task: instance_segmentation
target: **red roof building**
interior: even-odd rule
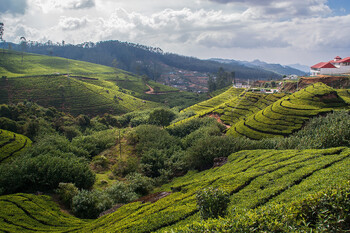
[[[321,62],[312,66],[310,72],[312,76],[323,75],[342,74],[350,74],[350,57],[349,57],[342,59],[341,57],[337,56],[332,60],[328,62]]]

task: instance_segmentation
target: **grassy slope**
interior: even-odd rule
[[[176,179],[172,182],[162,187],[157,191],[173,191],[172,194],[154,203],[131,203],[119,208],[116,212],[87,223],[81,220],[63,215],[44,197],[17,194],[0,197],[1,210],[5,206],[7,211],[0,211],[1,229],[13,232],[34,228],[40,231],[47,231],[51,225],[50,231],[69,230],[80,232],[140,232],[163,231],[175,226],[180,226],[199,218],[196,207],[195,194],[197,190],[210,186],[224,188],[231,194],[230,210],[234,208],[236,212],[259,207],[274,202],[288,202],[306,197],[309,193],[314,193],[334,184],[347,180],[350,176],[350,148],[332,148],[320,150],[285,150],[281,151],[273,150],[242,151],[231,155],[228,163],[221,167],[201,172],[191,172],[185,176]],[[36,205],[37,201],[43,204]]]
[[[31,140],[23,135],[14,133],[6,130],[0,129],[0,163],[9,159],[17,155],[27,148],[32,144]]]
[[[95,114],[109,112],[119,114],[140,109],[144,109],[159,106],[159,104],[154,103],[140,99],[131,95],[131,92],[123,91],[117,86],[110,82],[104,80],[111,76],[116,76],[116,74],[121,78],[128,79],[128,77],[135,79],[137,78],[126,72],[108,67],[85,62],[32,54],[24,54],[23,63],[21,61],[21,54],[16,52],[8,52],[4,55],[0,56],[1,63],[0,72],[0,76],[7,76],[7,79],[1,79],[0,83],[1,97],[1,103],[14,103],[26,100],[32,100],[44,106],[52,106],[74,114]],[[81,79],[82,76],[87,77],[99,78],[96,83],[92,84],[85,81],[87,79]],[[68,78],[63,75],[57,75],[57,73],[66,73],[68,65],[72,77]]]
[[[336,109],[348,107],[348,103],[338,96],[337,92],[333,89],[322,83],[316,83],[289,96],[287,96],[279,100],[260,111],[250,116],[245,120],[240,121],[228,130],[228,135],[238,136],[242,135],[252,139],[259,139],[269,137],[286,136],[301,128],[306,121],[313,117],[323,113],[329,112]]]
[[[54,106],[64,109],[68,109],[72,112],[77,113],[83,109],[87,109],[85,113],[107,112],[122,113],[138,109],[142,109],[160,106],[151,102],[163,103],[172,107],[182,105],[187,106],[203,100],[205,96],[193,93],[185,92],[181,92],[177,89],[151,81],[147,83],[159,92],[166,93],[161,95],[152,95],[144,93],[149,89],[140,77],[125,71],[105,66],[84,62],[55,57],[24,53],[22,62],[22,53],[5,50],[5,54],[0,54],[0,76],[7,76],[7,80],[5,79],[0,80],[0,97],[1,103],[9,103],[9,101],[17,101],[15,97],[21,100],[26,99],[41,100],[52,94],[56,99],[50,102],[54,102]],[[64,105],[69,105],[68,101],[57,100],[57,96],[60,98],[61,94],[57,87],[61,86],[65,87],[71,85],[70,79],[64,80],[62,76],[56,74],[65,74],[69,71],[71,78],[80,82],[79,85],[75,82],[76,93],[69,93],[69,95],[76,99],[79,106],[74,103],[66,108]],[[105,91],[113,92],[114,95],[123,99],[116,104],[110,97],[105,98],[94,94],[101,94],[97,91],[91,92],[87,84],[92,84],[99,87],[103,87]],[[97,100],[90,104],[81,102],[84,98]],[[46,88],[45,85],[46,80],[51,87]],[[26,87],[28,86],[34,86],[34,91]],[[40,102],[45,106],[49,100]],[[18,77],[26,77],[26,79],[21,78],[17,80]],[[146,104],[139,99],[146,100]],[[41,83],[42,85],[37,85],[34,83]],[[36,92],[32,96],[30,92]],[[59,79],[53,83],[55,78]],[[17,83],[13,86],[13,82]],[[37,91],[41,89],[41,93]]]

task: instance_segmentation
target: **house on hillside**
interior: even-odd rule
[[[350,72],[350,57],[349,57],[342,59],[342,58],[338,56],[333,59],[333,60],[326,62],[321,62],[312,66],[311,67],[311,71],[310,69],[311,76],[324,75],[328,75],[345,74],[349,74]]]

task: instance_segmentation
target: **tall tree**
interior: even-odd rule
[[[27,42],[26,38],[22,36],[21,38],[20,36],[20,42],[22,53],[22,63],[23,65],[23,61],[24,51],[25,51],[27,46]]]
[[[4,27],[4,23],[0,22],[0,41],[4,42],[3,43],[3,53],[4,51],[5,45],[5,41],[3,39]]]

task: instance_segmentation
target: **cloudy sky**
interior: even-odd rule
[[[49,0],[0,0],[0,20],[5,26],[4,37],[5,41],[19,42],[19,37],[24,36],[29,40],[44,42],[50,40],[56,42],[64,40],[68,43],[79,43],[87,41],[117,40],[143,44],[161,48],[165,51],[202,58],[216,57],[250,61],[256,59],[274,63],[289,64],[298,63],[308,65],[329,60],[338,55],[342,57],[350,56],[350,0],[344,0],[191,0]]]

